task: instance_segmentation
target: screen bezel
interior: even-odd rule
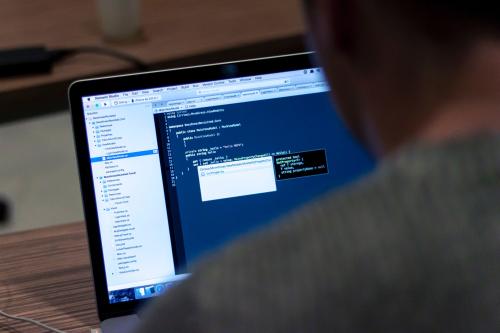
[[[116,93],[127,91],[149,89],[169,86],[235,78],[247,76],[270,74],[274,73],[306,69],[313,67],[314,61],[314,52],[303,53],[217,64],[116,76],[76,81],[69,86],[68,93],[70,106],[82,197],[92,268],[98,313],[100,320],[134,313],[148,300],[138,300],[120,303],[110,304],[107,287],[97,207],[94,194],[89,148],[87,140],[87,136],[82,98],[88,96]]]

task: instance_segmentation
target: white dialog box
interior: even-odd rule
[[[209,201],[265,193],[277,191],[273,162],[273,158],[270,156],[232,162],[228,162],[202,166],[198,166],[198,172],[202,201]]]

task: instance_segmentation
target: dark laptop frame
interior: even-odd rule
[[[83,80],[72,83],[68,90],[72,120],[82,196],[93,275],[98,313],[100,320],[136,313],[137,309],[148,300],[138,300],[120,303],[110,304],[109,299],[105,274],[104,262],[97,208],[94,195],[89,148],[87,138],[82,97],[136,90],[149,89],[168,86],[249,76],[305,69],[313,66],[313,52],[296,54],[226,63],[125,75]]]

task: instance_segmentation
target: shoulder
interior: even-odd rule
[[[220,251],[200,264],[189,281],[181,287],[183,296],[172,295],[171,301],[189,295],[199,312],[198,318],[205,318],[203,326],[207,328],[214,324],[214,330],[252,331],[240,328],[241,323],[258,325],[253,331],[262,331],[265,326],[271,331],[297,324],[296,319],[302,322],[313,322],[327,318],[324,311],[342,304],[344,311],[351,306],[355,291],[361,286],[367,289],[374,288],[372,274],[382,274],[386,276],[388,286],[393,283],[393,278],[379,266],[381,257],[385,255],[384,262],[393,267],[401,264],[402,258],[392,249],[405,247],[405,239],[400,237],[403,229],[400,222],[389,219],[385,212],[395,209],[400,203],[392,202],[383,180],[371,177],[337,194],[330,194],[297,210],[276,223],[270,228],[247,237]],[[163,301],[170,302],[167,296]],[[383,232],[387,228],[389,233]]]
[[[431,158],[396,161],[379,169],[376,173],[342,191],[330,194],[295,211],[268,229],[253,234],[223,249],[200,264],[189,280],[160,301],[156,311],[168,310],[185,317],[176,318],[168,324],[175,328],[202,327],[205,332],[215,331],[318,331],[314,323],[323,327],[353,328],[358,331],[369,327],[390,331],[390,327],[377,326],[371,313],[376,310],[378,318],[401,317],[408,325],[424,317],[430,322],[441,313],[449,312],[452,317],[461,318],[460,312],[476,309],[474,313],[490,314],[485,300],[500,296],[488,276],[499,276],[497,265],[500,209],[494,201],[499,195],[500,187],[491,185],[491,178],[484,174],[499,174],[496,167],[485,173],[483,165],[473,172],[469,165],[463,173],[453,168],[457,161],[433,152]],[[471,160],[468,151],[463,160]],[[455,295],[450,303],[449,295]]]
[[[352,233],[356,222],[360,222],[368,210],[359,208],[363,206],[363,200],[368,200],[374,190],[376,181],[368,179],[339,194],[330,194],[295,211],[272,225],[272,227],[252,234],[219,251],[200,263],[187,281],[157,302],[149,312],[149,317],[161,318],[161,313],[170,313],[180,317],[165,324],[162,318],[160,323],[147,324],[149,329],[156,327],[178,329],[184,331],[197,331],[202,326],[204,331],[253,331],[248,327],[249,323],[256,323],[255,331],[263,331],[263,321],[271,323],[271,315],[274,328],[292,323],[291,318],[303,315],[304,302],[313,303],[324,298],[323,292],[331,292],[331,288],[341,288],[343,277],[352,265],[348,259],[352,254],[348,251],[359,236]],[[245,328],[240,327],[241,323],[245,323]]]

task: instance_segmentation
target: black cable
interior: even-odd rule
[[[129,54],[111,49],[95,46],[82,46],[84,47],[79,47],[64,49],[59,49],[51,50],[52,55],[54,62],[82,53],[100,54],[119,59],[130,63],[139,70],[147,70],[148,66],[145,62]]]
[[[108,48],[89,46],[84,47],[80,47],[63,49],[59,49],[51,50],[52,56],[55,62],[63,59],[80,53],[84,53],[99,54],[108,56],[116,58],[130,63],[134,65],[137,69],[142,70],[148,70],[148,65],[139,59],[135,57],[125,53]]]
[[[103,47],[89,46],[72,48],[54,49],[48,49],[44,46],[27,46],[13,49],[0,49],[0,78],[14,76],[24,75],[43,74],[50,73],[55,63],[61,60],[80,53],[88,53],[105,55],[125,61],[132,64],[138,70],[148,70],[148,65],[139,59],[125,53]]]

